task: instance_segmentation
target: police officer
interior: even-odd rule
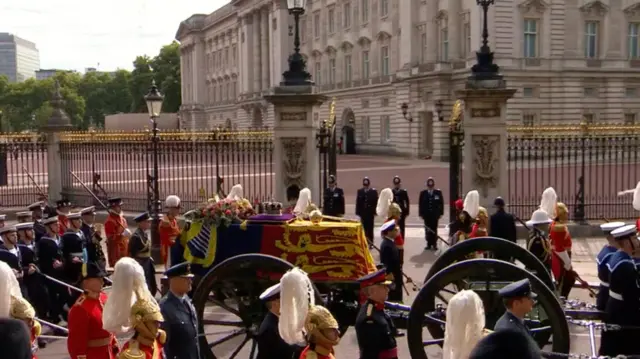
[[[427,189],[423,190],[420,194],[419,203],[419,216],[423,219],[425,227],[431,230],[425,230],[425,238],[427,243],[425,250],[431,249],[436,250],[437,248],[437,238],[436,234],[438,229],[438,222],[440,218],[444,213],[444,207],[443,196],[441,190],[435,188],[435,182],[433,178],[429,177],[426,182]]]
[[[280,312],[280,282],[266,289],[259,297],[262,302],[266,304],[268,311],[258,331],[257,338],[257,346],[258,350],[257,359],[298,359],[303,348],[295,345],[289,345],[280,336],[278,327]]]
[[[393,181],[394,186],[392,190],[393,194],[393,202],[399,204],[401,211],[401,216],[398,220],[398,225],[403,238],[405,238],[405,221],[406,217],[410,215],[410,202],[407,190],[400,187],[401,185],[401,180],[399,176],[394,176]]]
[[[330,216],[341,217],[345,214],[345,203],[344,192],[342,188],[337,187],[336,179],[334,175],[330,175],[328,178],[328,188],[324,190],[323,206],[322,210],[323,214]]]
[[[356,215],[360,217],[367,239],[371,249],[374,239],[374,220],[376,213],[376,207],[378,200],[378,193],[375,188],[370,188],[370,181],[368,177],[364,177],[362,181],[363,187],[357,191],[356,206],[355,211]]]
[[[403,298],[403,286],[402,267],[400,254],[394,240],[398,231],[395,220],[391,220],[384,223],[380,228],[381,232],[382,240],[380,247],[380,262],[386,269],[387,273],[393,275],[393,285],[389,293],[389,300],[392,301],[401,303]]]
[[[516,330],[528,335],[531,339],[528,329],[524,323],[524,318],[533,308],[537,295],[532,291],[529,279],[523,279],[512,283],[500,289],[498,293],[502,298],[506,308],[506,311],[496,323],[494,330],[496,331],[509,329]]]
[[[601,224],[600,228],[605,235],[608,243],[603,247],[596,257],[596,261],[598,273],[598,279],[600,280],[600,284],[596,299],[596,308],[601,311],[604,311],[609,298],[609,281],[610,271],[608,267],[609,262],[618,249],[618,245],[611,234],[612,231],[625,225],[625,222],[610,222]]]
[[[137,261],[144,270],[148,288],[153,297],[157,292],[157,284],[155,276],[155,268],[153,260],[151,256],[151,239],[148,237],[146,232],[151,228],[151,216],[146,212],[135,217],[134,220],[138,227],[131,237],[128,244],[128,254]]]
[[[637,255],[640,245],[636,233],[636,225],[625,225],[612,231],[610,235],[616,239],[619,248],[609,260],[607,266],[610,272],[609,281],[609,297],[606,308],[605,324],[619,325],[621,330],[604,330],[601,336],[600,356],[632,355],[640,354],[640,347],[636,344],[639,332],[637,329],[640,325],[640,312],[637,307],[640,299],[640,286],[638,282],[638,274],[632,257]]]
[[[389,292],[389,286],[394,285],[387,274],[385,269],[382,269],[358,279],[361,289],[367,298],[366,302],[360,307],[355,323],[355,327],[360,353],[360,359],[377,359],[381,358],[398,359],[397,343],[395,338],[398,334],[394,324],[390,317],[384,310],[384,303],[387,299]]]
[[[167,338],[164,348],[164,352],[167,359],[200,359],[200,352],[198,336],[198,326],[195,308],[187,294],[191,291],[193,275],[190,271],[190,264],[186,262],[173,266],[164,273],[169,282],[169,290],[160,302],[161,313],[165,320],[162,325],[167,334]]]
[[[494,332],[480,340],[469,356],[469,359],[510,359],[514,358],[523,359],[538,359],[542,358],[540,350],[537,344],[530,339],[527,334],[523,334],[521,331],[513,329],[507,329]]]
[[[496,208],[496,212],[490,217],[489,236],[499,238],[505,239],[514,243],[516,243],[516,229],[515,218],[512,214],[505,212],[505,202],[503,198],[497,197],[494,201],[494,205]]]

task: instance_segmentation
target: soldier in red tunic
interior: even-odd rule
[[[478,207],[478,213],[475,219],[475,222],[472,227],[471,233],[469,237],[470,238],[486,237],[488,234],[488,222],[489,218],[487,210],[483,207]]]
[[[111,198],[109,201],[109,214],[104,224],[104,228],[107,239],[108,261],[110,267],[114,267],[116,262],[121,258],[127,256],[128,250],[128,241],[131,234],[128,228],[127,222],[122,213],[122,200],[119,198]]]
[[[558,202],[556,206],[555,214],[555,218],[550,227],[550,232],[549,236],[552,247],[552,272],[558,284],[558,289],[561,297],[567,297],[576,280],[571,263],[571,256],[572,240],[567,226],[568,218],[568,210],[565,204]]]
[[[56,210],[58,218],[59,228],[59,235],[62,236],[66,232],[69,227],[69,222],[66,216],[70,213],[71,207],[71,202],[66,199],[61,199],[56,202]]]
[[[104,329],[102,320],[103,308],[108,296],[102,291],[103,278],[107,275],[96,262],[83,263],[81,288],[85,291],[70,309],[68,317],[68,329],[67,348],[71,359],[115,359],[118,352],[117,342],[115,336]]]
[[[167,209],[167,213],[163,218],[160,224],[159,230],[161,245],[161,252],[162,260],[165,266],[165,270],[169,268],[172,264],[170,264],[171,250],[176,241],[180,235],[180,228],[177,221],[177,217],[180,213],[181,205],[181,201],[179,197],[171,194],[165,201],[165,208]]]
[[[111,293],[105,305],[103,313],[103,323],[105,329],[115,334],[133,331],[133,337],[125,343],[117,359],[163,359],[163,346],[166,340],[166,333],[158,328],[164,320],[160,308],[147,287],[143,268],[133,258],[125,257],[117,261],[112,278],[113,284]]]

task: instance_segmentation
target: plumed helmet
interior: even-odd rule
[[[475,346],[482,338],[485,325],[485,314],[482,300],[473,290],[462,290],[454,295],[450,300],[447,307],[446,320],[446,327],[452,329],[445,332],[445,338],[443,348],[443,359],[467,358]]]
[[[31,304],[25,299],[21,296],[11,296],[11,305],[10,316],[16,319],[25,320],[31,320],[35,319],[35,314],[36,316],[35,310]]]
[[[243,191],[243,187],[239,184],[235,184],[232,188],[228,195],[227,195],[226,199],[236,201],[240,200],[244,198]]]
[[[467,213],[472,219],[477,217],[479,210],[480,206],[479,202],[480,202],[479,194],[477,190],[469,191],[465,197],[463,207],[463,211]]]
[[[308,315],[305,322],[305,329],[306,333],[311,334],[326,329],[338,329],[339,327],[337,320],[333,316],[328,309],[322,306],[315,305],[310,307]]]
[[[392,217],[396,218],[397,217],[401,217],[402,213],[402,211],[400,207],[397,203],[391,203],[389,207],[388,213],[388,217]]]
[[[307,208],[312,204],[312,195],[310,189],[305,187],[300,191],[297,203],[296,204],[293,212],[296,214],[300,214],[309,213],[305,211],[308,209]]]
[[[558,197],[554,188],[548,186],[543,192],[541,198],[541,202],[539,208],[548,213],[550,217],[555,213]]]
[[[555,209],[555,213],[554,211],[556,217],[563,217],[569,214],[568,209],[566,205],[564,203],[558,202]]]
[[[311,307],[315,306],[315,298],[313,285],[305,272],[298,268],[293,268],[284,275],[280,281],[280,302],[281,312],[278,325],[279,333],[282,339],[289,344],[300,344],[305,343],[304,331],[307,318]]]
[[[393,191],[389,188],[385,188],[380,192],[376,208],[376,214],[381,217],[387,217],[388,215],[389,207],[393,200]]]
[[[478,207],[478,211],[477,218],[486,219],[490,218],[489,217],[488,212],[485,207]]]
[[[631,189],[618,192],[619,197],[620,196],[628,194],[633,194],[633,198],[632,203],[634,209],[638,211],[640,211],[640,182],[638,182],[635,188],[636,189]]]
[[[181,203],[181,201],[179,197],[175,195],[171,195],[167,197],[165,201],[165,207],[168,208],[179,208]]]
[[[548,224],[552,222],[548,213],[542,209],[538,209],[532,213],[531,219],[525,223],[529,226],[531,226],[539,224]]]

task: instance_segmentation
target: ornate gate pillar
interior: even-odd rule
[[[307,187],[311,190],[314,202],[320,206],[320,172],[319,160],[320,156],[316,144],[316,140],[319,124],[314,123],[313,116],[313,108],[320,105],[327,100],[327,96],[315,93],[315,87],[311,85],[303,86],[282,86],[274,88],[271,95],[265,96],[265,99],[274,105],[274,146],[275,198],[286,203],[286,189],[290,186],[296,185],[301,189]]]
[[[507,102],[515,93],[516,89],[507,89],[503,81],[500,86],[488,89],[476,88],[469,86],[464,90],[456,91],[458,98],[464,101],[464,115],[463,119],[464,141],[463,154],[464,168],[462,172],[463,196],[470,190],[477,189],[480,195],[480,205],[488,209],[493,205],[493,201],[498,195],[508,199],[507,133],[506,108]]]

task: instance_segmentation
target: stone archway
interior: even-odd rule
[[[342,115],[341,122],[340,141],[341,145],[340,152],[347,154],[355,154],[356,152],[355,114],[351,108],[345,108]]]

